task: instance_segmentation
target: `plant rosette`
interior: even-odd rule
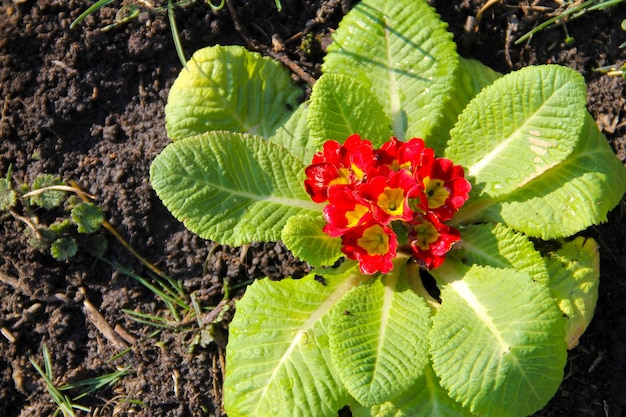
[[[193,232],[206,239],[235,246],[256,241],[283,241],[294,255],[312,265],[311,273],[301,279],[259,280],[247,288],[230,326],[224,386],[224,407],[229,416],[334,416],[347,404],[354,416],[526,416],[545,406],[563,379],[568,348],[574,347],[594,315],[599,275],[598,245],[590,238],[570,236],[604,220],[626,192],[626,171],[586,110],[586,87],[583,77],[573,70],[555,65],[530,67],[502,76],[477,62],[459,57],[450,32],[426,1],[363,0],[342,19],[326,55],[322,73],[308,100],[300,104],[301,90],[292,84],[289,73],[273,60],[235,46],[214,46],[197,51],[172,86],[166,110],[166,128],[172,141],[153,162],[150,182],[167,208]]]

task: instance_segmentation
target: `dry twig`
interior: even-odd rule
[[[235,9],[230,0],[225,0],[236,30],[245,42],[248,47],[249,48],[255,51],[263,53],[280,62],[288,68],[299,77],[311,86],[313,86],[316,80],[292,60],[285,55],[281,53],[274,51],[266,46],[259,43],[255,40],[249,37],[246,30],[243,27]]]

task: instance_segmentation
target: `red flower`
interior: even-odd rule
[[[369,218],[359,226],[348,230],[342,237],[342,251],[349,259],[358,260],[360,269],[363,274],[372,274],[377,272],[388,273],[393,267],[392,260],[396,257],[397,243],[397,238],[395,234],[389,227],[379,224],[372,216],[368,214]]]
[[[460,240],[460,235],[459,231],[440,222],[435,215],[429,214],[423,217],[418,217],[415,221],[410,224],[411,228],[408,237],[413,254],[423,265],[426,269],[431,269],[439,267],[444,261],[446,253],[451,249],[452,245]]]
[[[426,148],[422,155],[419,167],[416,172],[416,179],[422,186],[426,201],[421,203],[423,210],[433,212],[441,222],[451,219],[468,198],[471,187],[470,183],[464,178],[464,169],[459,165],[454,165],[449,159],[443,158],[436,158],[432,149]]]
[[[371,212],[370,204],[350,187],[345,186],[343,187],[333,187],[329,190],[328,195],[329,204],[323,210],[324,217],[328,224],[323,229],[326,234],[333,237],[341,235],[349,229],[359,226],[362,222],[365,215]]]
[[[421,154],[425,148],[423,139],[417,138],[413,138],[406,142],[399,141],[393,137],[381,146],[381,148],[374,151],[378,163],[389,168],[394,171],[398,171],[402,169],[406,169],[413,171],[415,163],[419,162]]]
[[[326,141],[323,150],[315,154],[311,165],[305,169],[306,176],[305,187],[313,201],[322,203],[328,199],[328,189],[334,185],[354,184],[363,180],[367,172],[374,163],[372,144],[367,140],[361,140],[360,135],[351,135],[343,145],[335,141]]]
[[[404,223],[413,256],[427,269],[439,267],[443,263],[446,254],[460,238],[459,231],[445,224],[467,200],[471,185],[464,177],[463,168],[444,158],[436,158],[433,150],[425,147],[423,139],[413,138],[406,142],[402,142],[393,137],[378,149],[374,150],[370,141],[361,139],[359,135],[351,135],[343,145],[333,141],[326,142],[322,150],[314,155],[312,164],[306,168],[305,188],[315,202],[329,201],[322,213],[327,223],[323,230],[332,237],[341,236],[343,253],[349,258],[358,261],[361,271],[366,274],[389,272],[393,266],[392,261],[396,255],[398,239],[390,224],[395,221]]]
[[[382,224],[386,225],[393,220],[399,220],[408,221],[412,219],[414,215],[413,211],[409,205],[409,200],[415,192],[417,184],[414,178],[408,171],[404,169],[396,172],[391,171],[387,177],[383,176],[378,176],[373,178],[366,183],[361,184],[358,188],[358,192],[366,199],[372,202],[372,211],[377,220]]]

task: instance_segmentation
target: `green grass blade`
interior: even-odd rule
[[[187,70],[187,63],[178,31],[173,8],[172,1],[168,0],[168,7],[167,7],[170,26],[175,47],[177,54],[182,65]]]
[[[75,417],[74,408],[89,412],[89,408],[78,405],[72,403],[68,397],[62,394],[52,381],[53,376],[52,371],[52,364],[48,350],[46,345],[43,345],[42,352],[44,359],[44,371],[31,357],[29,360],[34,368],[40,375],[44,379],[46,387],[50,395],[59,408],[55,413],[56,416],[59,410],[63,413],[65,417]]]
[[[77,25],[89,15],[103,7],[113,2],[115,0],[99,0],[91,6],[81,14],[71,23],[70,28],[71,29],[75,27]]]
[[[564,12],[545,21],[528,32],[514,42],[517,45],[525,41],[535,34],[544,29],[557,24],[566,17],[571,15],[573,19],[579,17],[589,11],[600,10],[616,5],[624,1],[625,0],[589,0],[578,5],[567,8]]]
[[[72,401],[76,401],[104,387],[113,385],[119,381],[120,379],[129,374],[130,369],[128,366],[117,371],[102,375],[87,379],[66,384],[58,389],[61,390],[67,390],[85,387],[78,396],[74,397]]]
[[[136,321],[136,322],[156,327],[163,328],[168,328],[167,320],[161,317],[156,316],[138,312],[132,310],[122,309],[122,311],[130,316],[132,320]]]

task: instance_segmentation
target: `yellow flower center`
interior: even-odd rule
[[[400,188],[394,188],[386,187],[383,191],[379,196],[377,201],[377,205],[385,212],[390,215],[394,216],[394,215],[398,216],[402,215],[404,207],[404,203],[405,199],[404,190]]]
[[[366,229],[361,237],[357,241],[359,246],[367,251],[369,255],[386,255],[389,251],[389,237],[380,225],[376,224]]]
[[[347,222],[346,226],[351,228],[357,226],[362,217],[369,211],[367,207],[358,203],[353,210],[347,211],[345,215]]]
[[[364,171],[354,164],[351,164],[351,169],[353,173],[357,180],[362,180],[365,176],[365,175]]]
[[[346,168],[340,168],[338,169],[339,177],[336,178],[329,182],[329,186],[340,184],[349,184],[350,182],[350,170]]]
[[[433,224],[429,222],[425,222],[414,227],[417,237],[415,241],[415,245],[421,249],[426,251],[430,249],[430,244],[436,242],[439,237],[439,233]]]
[[[440,207],[444,205],[446,201],[450,194],[448,190],[444,185],[444,181],[437,179],[432,179],[429,177],[425,177],[423,181],[424,183],[425,194],[426,194],[428,201],[428,209],[435,209]]]

